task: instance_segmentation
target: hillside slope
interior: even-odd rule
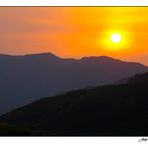
[[[107,86],[98,87],[91,89],[86,89],[69,92],[65,94],[58,96],[46,98],[39,100],[21,108],[15,110],[0,117],[1,121],[10,123],[18,126],[27,127],[32,126],[42,131],[42,135],[65,135],[70,136],[79,135],[88,136],[92,135],[103,136],[148,136],[148,118],[147,120],[148,112],[148,90],[147,92],[148,84],[148,73],[143,75],[137,75],[129,80],[128,84],[123,85]]]

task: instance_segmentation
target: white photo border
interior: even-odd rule
[[[148,0],[0,0],[0,6],[148,6]]]

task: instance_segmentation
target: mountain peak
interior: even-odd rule
[[[59,57],[50,52],[45,53],[33,54],[24,55],[24,57],[30,57],[43,58],[48,58],[61,59]]]
[[[1,59],[2,58],[11,57],[32,57],[30,58],[35,57],[49,58],[56,58],[60,59],[61,58],[57,56],[50,52],[46,52],[48,53],[36,53],[21,55],[14,55],[4,54],[0,54]]]
[[[80,60],[86,61],[91,60],[104,60],[102,61],[106,60],[104,61],[113,60],[118,60],[108,56],[91,56],[89,57],[82,57]]]

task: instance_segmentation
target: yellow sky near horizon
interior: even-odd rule
[[[104,55],[129,61],[133,61],[140,62],[148,66],[148,7],[0,7],[0,53],[13,54],[17,55],[34,53],[51,52],[61,57],[68,57],[79,58],[85,56],[99,56]],[[116,45],[109,43],[108,39],[111,33],[115,32],[120,33],[123,39],[119,45]]]

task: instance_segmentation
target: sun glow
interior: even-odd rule
[[[117,51],[119,52],[127,50],[129,47],[129,38],[130,40],[129,33],[128,34],[126,30],[107,30],[109,31],[104,31],[100,37],[100,41],[97,43],[100,44],[102,47],[102,49],[112,51]]]
[[[111,41],[115,43],[119,43],[122,39],[121,35],[118,33],[113,33],[110,37]]]

